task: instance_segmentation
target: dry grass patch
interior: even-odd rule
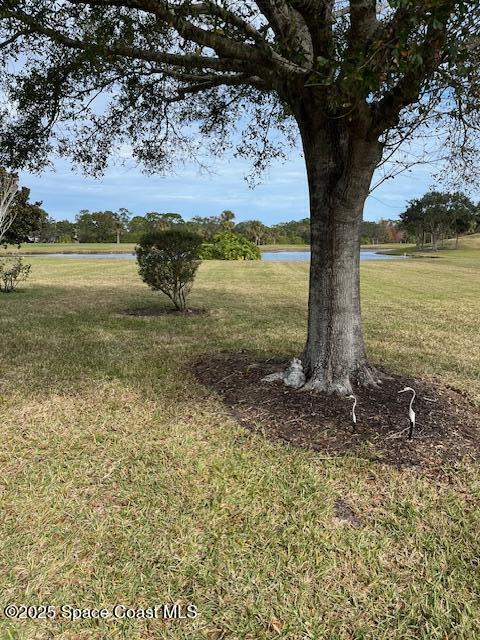
[[[209,310],[210,316],[142,318],[118,316],[118,309],[148,307],[160,300],[140,283],[131,262],[32,258],[33,276],[21,294],[2,299],[0,357],[0,423],[2,428],[0,498],[1,605],[12,602],[109,606],[119,601],[137,607],[172,601],[196,603],[201,614],[194,621],[38,622],[17,623],[0,619],[0,637],[34,639],[122,638],[143,639],[345,639],[355,637],[370,640],[473,638],[480,634],[478,577],[480,478],[476,464],[461,465],[447,484],[353,456],[320,460],[315,453],[297,450],[246,432],[229,416],[218,396],[194,379],[191,363],[207,352],[252,350],[262,358],[297,354],[304,340],[307,264],[202,264],[191,304]],[[473,347],[478,306],[478,259],[460,257],[429,263],[384,262],[362,266],[367,339],[372,357],[391,369],[438,378],[461,389],[473,399],[480,400],[479,357]],[[339,500],[348,505],[362,525],[358,528],[337,516]]]

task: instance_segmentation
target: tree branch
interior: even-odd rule
[[[248,78],[241,74],[236,76],[212,76],[198,77],[199,83],[190,85],[177,89],[177,94],[175,97],[166,99],[166,103],[178,102],[185,99],[186,95],[197,93],[220,86],[238,86],[243,84],[247,84],[264,88],[264,84],[261,78],[253,76]],[[181,74],[177,76],[177,74],[166,74],[181,80],[185,80],[185,76]]]
[[[232,12],[214,4],[216,15],[227,17],[243,29],[247,29],[250,36],[254,38],[259,46],[253,47],[202,28],[183,18],[194,7],[198,7],[202,5],[188,4],[170,5],[164,0],[157,1],[149,0],[68,0],[71,4],[78,5],[112,7],[112,6],[138,9],[150,12],[167,25],[173,28],[185,39],[200,45],[213,49],[220,57],[235,59],[262,66],[269,70],[273,66],[280,70],[289,73],[296,72],[304,73],[303,68],[278,54],[261,35],[261,34]]]
[[[237,72],[246,70],[244,61],[232,58],[226,59],[194,54],[177,54],[143,49],[118,44],[110,47],[102,46],[103,50],[113,57],[117,56],[141,61],[171,65],[181,68],[190,68],[219,70]],[[36,33],[45,36],[54,42],[72,49],[84,51],[92,50],[93,45],[78,39],[69,37],[56,29],[44,26],[30,15],[19,10],[6,12],[8,16],[20,22],[28,27],[30,33]]]
[[[242,30],[246,36],[250,37],[256,41],[258,45],[266,45],[267,43],[259,32],[251,25],[236,14],[228,9],[208,0],[201,2],[185,2],[181,4],[172,5],[173,13],[180,15],[197,16],[206,15],[214,15],[220,17],[226,22]],[[160,3],[149,0],[68,0],[71,4],[80,5],[91,5],[108,7],[120,7],[137,9],[158,16],[165,16],[169,10],[168,3],[164,2]]]
[[[26,31],[22,30],[16,33],[6,40],[0,43],[0,49],[3,49],[17,41],[22,36],[26,35]]]
[[[376,8],[377,4],[376,0],[350,0],[350,46],[356,48],[355,45],[365,46],[366,42],[377,27],[378,23],[376,13]]]
[[[398,81],[396,85],[373,107],[373,130],[377,132],[395,125],[402,109],[408,106],[417,100],[423,84],[439,67],[443,58],[443,50],[447,37],[448,21],[457,4],[457,0],[443,0],[436,8],[435,14],[431,17],[429,10],[422,5],[420,9],[420,14],[417,18],[428,16],[432,18],[426,30],[426,34],[417,51],[417,58],[420,58],[421,62],[411,66]],[[396,35],[404,30],[408,24],[412,24],[411,16],[403,9],[398,9],[394,17],[385,28],[385,35],[391,38],[392,34]]]
[[[309,34],[314,55],[330,58],[332,54],[332,36],[333,10],[334,0],[289,0],[291,5],[301,17],[304,25]]]
[[[266,18],[277,38],[280,41],[286,38],[291,28],[291,23],[289,9],[285,1],[283,0],[255,0],[255,2],[263,16]]]
[[[433,33],[430,28],[422,48],[423,63],[411,69],[400,79],[395,87],[383,97],[379,103],[373,107],[373,129],[379,132],[394,125],[398,119],[401,110],[417,100],[423,83],[428,76],[438,67],[441,61],[441,49],[447,35],[443,32],[439,32],[434,37],[428,38]]]

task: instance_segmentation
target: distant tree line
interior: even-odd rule
[[[138,242],[145,233],[170,229],[180,225],[186,230],[193,231],[199,234],[205,242],[212,242],[219,233],[230,232],[242,235],[257,245],[268,244],[310,244],[310,228],[308,219],[287,222],[268,226],[257,220],[251,220],[235,223],[235,213],[226,209],[219,216],[195,216],[186,221],[179,213],[148,212],[142,216],[131,214],[127,209],[121,209],[115,212],[110,210],[91,212],[87,210],[80,211],[74,222],[66,220],[57,221],[45,215],[34,235],[35,242],[73,242],[88,243],[123,242],[127,243]]]
[[[71,242],[90,243],[137,243],[144,234],[175,228],[180,224],[184,230],[198,233],[205,243],[213,243],[217,234],[226,233],[239,234],[257,245],[276,244],[310,244],[310,223],[308,218],[284,222],[269,226],[258,220],[249,220],[236,223],[234,212],[225,209],[219,216],[195,216],[185,221],[180,213],[169,212],[163,213],[152,211],[142,215],[134,215],[125,208],[114,211],[95,211],[81,210],[74,221],[64,220],[56,221],[40,208],[40,203],[28,203],[29,190],[24,188],[18,193],[18,202],[24,214],[17,217],[16,226],[11,230],[10,237],[23,242],[27,241],[59,243]],[[461,193],[450,194],[431,191],[421,198],[411,201],[398,220],[363,221],[361,235],[361,244],[414,243],[421,247],[430,242],[435,250],[447,237],[457,237],[480,230],[480,206]]]
[[[405,241],[405,234],[399,226],[398,220],[386,220],[382,219],[379,221],[363,221],[361,231],[361,243],[365,245],[372,245],[388,243],[400,243]]]
[[[269,226],[258,220],[249,220],[236,223],[234,213],[227,209],[217,216],[195,216],[186,221],[179,213],[170,213],[148,212],[142,216],[138,215],[134,216],[124,208],[116,212],[107,210],[92,212],[85,210],[80,211],[74,222],[66,220],[56,221],[45,215],[35,236],[37,242],[52,242],[109,243],[114,242],[137,243],[145,233],[170,229],[180,225],[186,230],[193,231],[199,234],[205,242],[211,243],[219,233],[232,232],[243,236],[258,246],[269,244],[310,244],[310,223],[308,218],[284,222]],[[378,244],[388,242],[400,242],[405,234],[398,227],[398,221],[382,220],[378,222],[364,222],[362,229],[362,244]]]

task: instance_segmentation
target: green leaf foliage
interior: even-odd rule
[[[218,233],[214,238],[213,242],[204,244],[201,251],[201,259],[232,260],[261,260],[261,255],[260,250],[255,244],[244,237],[238,234],[230,232]]]
[[[192,286],[200,261],[201,237],[194,233],[180,228],[173,228],[163,231],[152,231],[142,236],[136,249],[136,254],[139,267],[139,273],[143,281],[155,291],[160,291],[169,297],[178,311],[187,311],[187,298]]]
[[[31,265],[23,263],[22,257],[6,257],[0,259],[0,292],[5,293],[10,293],[16,290],[19,283],[26,280],[30,276]]]

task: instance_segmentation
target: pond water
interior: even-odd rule
[[[279,251],[277,252],[262,252],[262,259],[266,261],[310,261],[310,251]],[[381,260],[388,259],[401,258],[404,256],[400,256],[377,253],[371,250],[362,250],[360,253],[360,260]]]
[[[134,260],[136,255],[128,253],[67,253],[59,253],[55,254],[35,254],[35,256],[56,257],[78,259],[121,259]],[[270,251],[268,252],[262,252],[262,260],[267,261],[310,261],[310,251]],[[362,250],[360,253],[361,260],[375,260],[396,259],[403,258],[403,256],[391,255],[379,253],[371,250]]]

